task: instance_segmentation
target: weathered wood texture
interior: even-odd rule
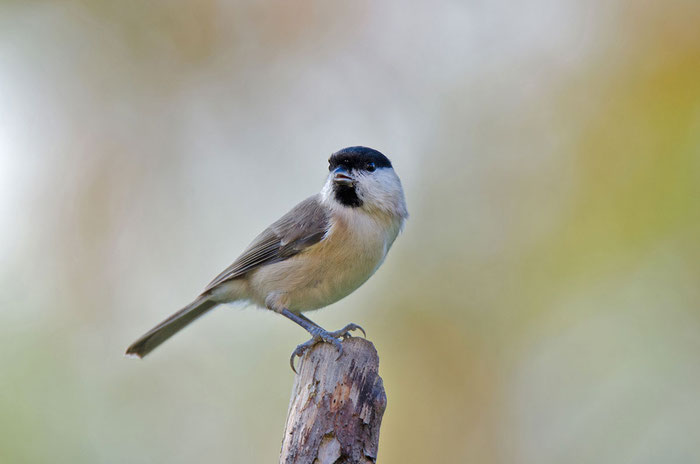
[[[320,343],[307,352],[300,361],[291,398],[280,459],[282,464],[344,464],[355,463],[370,464],[376,462],[381,421],[387,402],[382,380],[378,375],[379,359],[373,344],[365,339],[353,337],[343,341],[343,353],[338,361],[336,348],[327,343]]]

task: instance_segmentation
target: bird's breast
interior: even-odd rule
[[[298,312],[316,309],[333,303],[346,296],[363,284],[380,266],[386,255],[398,232],[398,227],[393,227],[363,214],[336,214],[331,218],[329,230],[320,242],[288,260],[265,266],[257,271],[250,281],[259,291],[259,296],[265,299],[269,294],[277,295],[280,304],[294,312]]]

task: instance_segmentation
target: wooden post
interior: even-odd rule
[[[337,349],[328,343],[319,343],[307,352],[299,362],[298,370],[291,397],[280,459],[280,464],[347,464],[354,463],[371,464],[376,462],[381,421],[387,402],[382,380],[378,374],[379,359],[373,344],[365,339],[354,336],[343,341],[343,355],[337,360]]]

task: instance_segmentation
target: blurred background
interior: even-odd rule
[[[368,145],[389,155],[404,183],[411,218],[381,269],[359,292],[310,317],[331,330],[353,321],[364,326],[379,352],[388,401],[381,434],[379,463],[700,463],[700,3],[695,0],[493,1],[440,2],[358,1],[28,1],[0,1],[0,463],[277,462],[293,379],[288,363],[289,352],[308,335],[285,319],[261,310],[221,307],[142,361],[123,358],[124,349],[138,336],[189,301],[265,227],[299,201],[321,189],[330,153],[348,145]]]

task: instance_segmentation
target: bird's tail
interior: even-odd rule
[[[126,350],[126,355],[134,355],[142,358],[148,354],[157,347],[199,317],[218,304],[204,296],[200,296],[187,306],[172,315],[159,324],[137,340]]]

